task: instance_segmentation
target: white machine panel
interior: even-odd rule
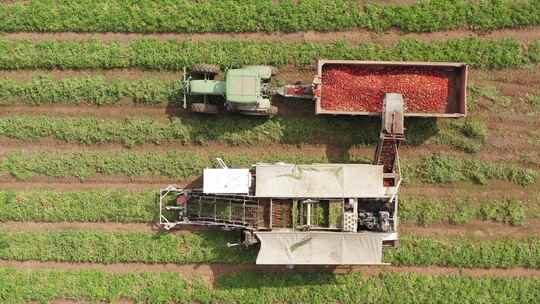
[[[340,265],[344,264],[353,265],[379,265],[384,264],[382,261],[382,240],[386,234],[380,233],[354,233],[332,232],[256,232],[256,235],[260,241],[261,245],[256,262],[257,264],[276,265]]]
[[[224,194],[249,194],[249,190],[251,181],[251,177],[249,169],[204,169],[203,176],[203,193]]]
[[[304,197],[329,198],[344,198],[357,197],[376,198],[385,196],[385,190],[383,184],[383,166],[376,165],[356,164],[325,164],[303,165],[282,164],[268,165],[256,165],[256,196],[260,197],[287,198],[300,198]]]

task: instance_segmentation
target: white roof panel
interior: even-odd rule
[[[203,174],[203,193],[226,194],[249,194],[249,189],[251,176],[248,169],[204,169]]]
[[[291,198],[313,197],[320,198],[374,197],[384,197],[383,176],[383,166],[360,164],[320,164],[308,165],[274,164],[270,165],[265,164],[256,166],[256,196],[260,197]]]
[[[382,265],[382,245],[383,237],[387,234],[379,233],[355,233],[333,232],[255,232],[261,243],[261,246],[257,257],[256,264],[278,265]]]

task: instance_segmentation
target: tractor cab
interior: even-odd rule
[[[226,78],[226,99],[228,107],[232,110],[241,112],[247,114],[261,112],[265,112],[271,107],[270,100],[270,92],[269,83],[272,73],[271,67],[265,66],[247,66],[240,69],[232,69],[227,71]]]
[[[271,78],[275,73],[275,68],[268,66],[245,66],[239,69],[229,69],[226,73],[224,81],[213,79],[219,72],[219,68],[211,65],[197,65],[192,68],[191,75],[188,77],[184,76],[184,105],[186,105],[186,95],[197,96],[202,96],[202,102],[191,103],[191,111],[211,114],[218,113],[218,102],[225,102],[225,109],[247,115],[270,116],[277,113],[277,108],[271,105],[270,97],[271,93],[270,82]],[[209,97],[216,96],[218,100]]]

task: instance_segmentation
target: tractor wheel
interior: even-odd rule
[[[275,116],[278,112],[278,108],[276,106],[272,106],[266,111],[240,111],[240,113],[244,115],[266,117],[271,117]]]
[[[206,75],[210,78],[212,78],[216,75],[220,73],[220,67],[216,65],[208,64],[196,64],[191,67],[191,72],[194,74]]]
[[[213,114],[217,114],[218,112],[218,108],[217,106],[212,104],[198,103],[192,103],[191,106],[191,111],[197,113]]]
[[[268,112],[268,114],[270,117],[274,116],[278,114],[278,107],[274,106],[271,106],[271,107]]]

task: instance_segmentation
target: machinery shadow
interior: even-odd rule
[[[351,163],[349,151],[352,145],[336,144],[331,143],[326,145],[326,156],[329,162],[332,163]]]
[[[273,98],[274,104],[278,106],[278,115],[271,118],[263,116],[251,116],[228,112],[221,108],[219,114],[210,114],[192,113],[182,108],[182,103],[178,101],[167,103],[166,112],[172,124],[179,123],[179,132],[188,132],[191,141],[198,144],[216,140],[223,141],[232,145],[256,143],[263,136],[268,137],[268,141],[286,144],[300,145],[304,144],[329,145],[328,156],[334,160],[348,161],[344,150],[353,145],[372,145],[378,142],[382,119],[378,116],[316,115],[313,102],[286,100],[278,96]],[[420,145],[439,132],[437,118],[422,118],[410,117],[405,119],[407,145]],[[176,122],[179,117],[182,122]]]
[[[263,287],[273,287],[277,288],[287,286],[287,287],[296,286],[311,286],[334,285],[339,284],[337,275],[330,270],[325,271],[324,267],[316,270],[307,270],[309,269],[300,270],[295,268],[287,270],[285,266],[275,267],[255,266],[255,271],[244,271],[237,273],[227,274],[223,274],[218,277],[214,288],[227,290],[239,288],[243,289],[250,288],[257,289]]]

